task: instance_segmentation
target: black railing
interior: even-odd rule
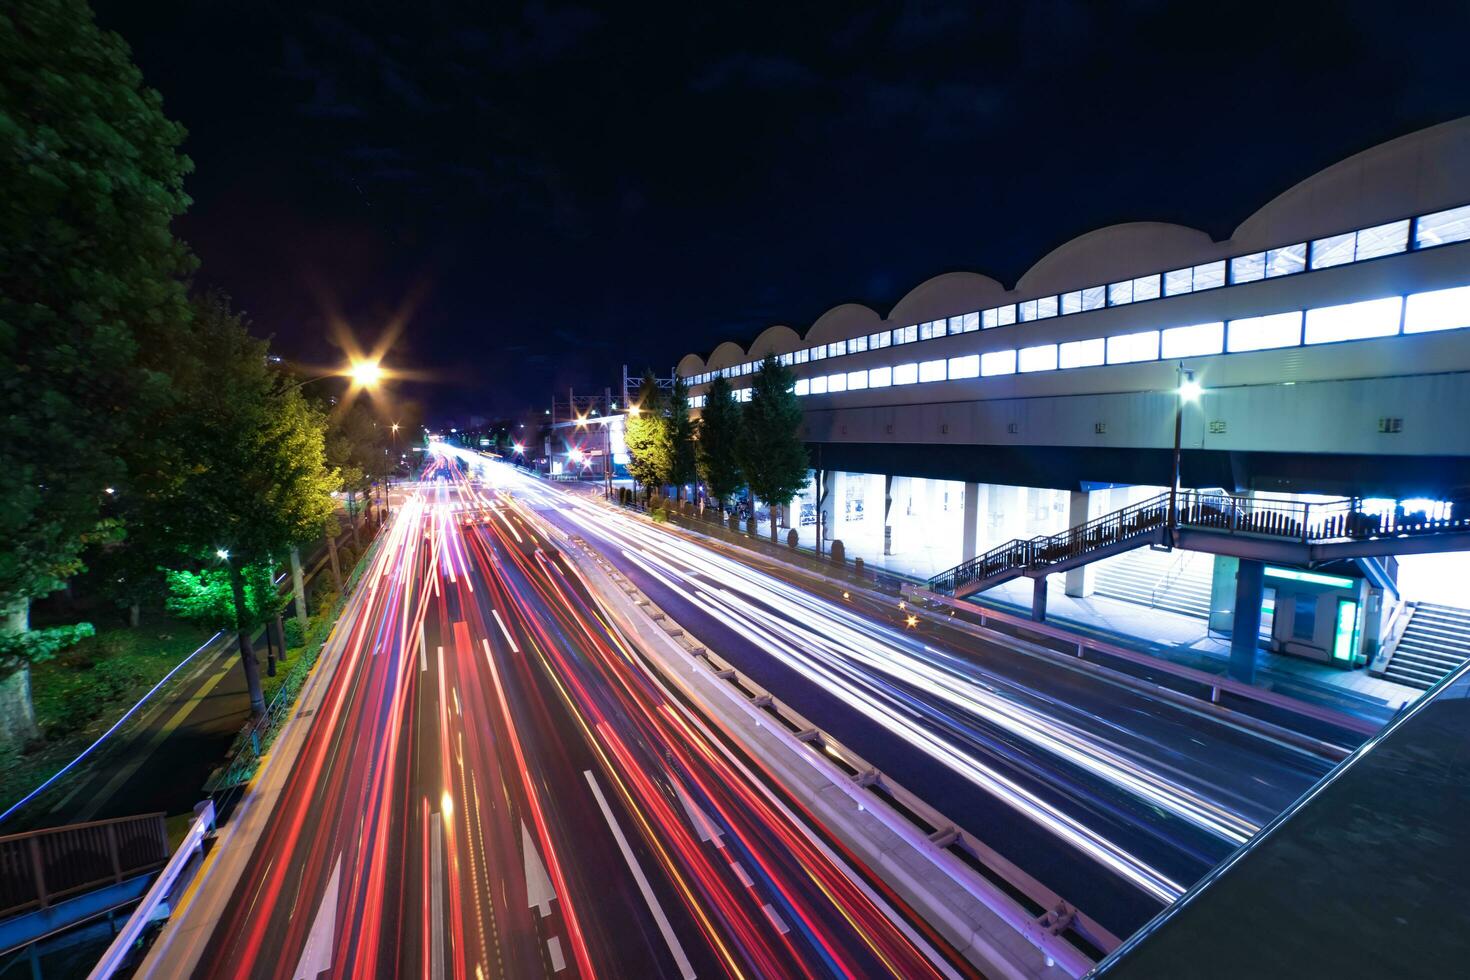
[[[1422,506],[1373,506],[1361,497],[1309,503],[1232,495],[1224,492],[1190,490],[1178,494],[1178,527],[1289,540],[1312,544],[1470,532],[1470,498],[1422,502]],[[1063,562],[1166,526],[1169,519],[1169,495],[1165,493],[1050,536],[1015,539],[929,579],[930,591],[954,595],[977,581],[992,581]]]

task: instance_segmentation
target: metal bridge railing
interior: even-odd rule
[[[170,856],[163,812],[143,815],[80,823],[0,837],[0,918],[52,906],[58,901],[162,867]]]
[[[1285,501],[1213,491],[1188,490],[1178,494],[1178,527],[1286,540],[1309,544],[1470,532],[1470,498],[1395,502],[1390,508],[1360,497],[1317,502]],[[953,596],[970,583],[1049,566],[1167,526],[1169,519],[1169,493],[1162,494],[1053,535],[1013,540],[929,579],[929,591]]]

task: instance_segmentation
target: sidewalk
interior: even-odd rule
[[[1047,623],[1069,628],[1185,666],[1220,675],[1227,673],[1230,650],[1230,639],[1210,635],[1205,620],[1107,597],[1076,598],[1064,595],[1062,575],[1051,576],[1047,608]],[[1301,700],[1385,721],[1403,705],[1416,699],[1422,691],[1369,675],[1365,669],[1345,670],[1303,659],[1259,650],[1256,663],[1256,685]],[[1032,585],[1030,579],[1017,579],[970,598],[971,602],[1024,616],[1030,614]]]

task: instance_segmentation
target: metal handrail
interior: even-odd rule
[[[1400,502],[1393,510],[1365,511],[1362,497],[1309,503],[1233,495],[1222,491],[1191,490],[1180,493],[1177,505],[1178,526],[1215,532],[1292,540],[1308,544],[1470,532],[1470,497],[1439,501],[1424,509],[1406,511]],[[1060,562],[1168,525],[1169,495],[1164,493],[1049,536],[1013,540],[930,578],[929,590],[953,595],[965,585],[1008,572],[1030,571]]]
[[[168,844],[163,812],[64,825],[0,837],[0,916],[8,916],[34,908],[46,909],[58,901],[159,867],[167,860]]]
[[[169,860],[149,890],[88,976],[88,980],[104,980],[113,976],[126,962],[146,926],[153,920],[155,912],[171,895],[183,874],[203,847],[206,838],[213,832],[215,824],[215,810],[212,801],[205,801],[196,808],[196,817],[178,848]]]

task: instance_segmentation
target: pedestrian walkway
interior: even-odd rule
[[[1190,668],[1225,675],[1230,653],[1230,637],[1211,633],[1204,619],[1097,595],[1082,599],[1064,595],[1063,574],[1049,576],[1048,623],[1081,630]],[[1303,659],[1260,650],[1257,655],[1257,685],[1295,698],[1349,710],[1384,709],[1391,713],[1423,692],[1414,688],[1369,675],[1366,670],[1345,670]],[[1031,613],[1032,580],[1020,579],[999,585],[978,596],[967,597],[969,601],[1024,615]]]

